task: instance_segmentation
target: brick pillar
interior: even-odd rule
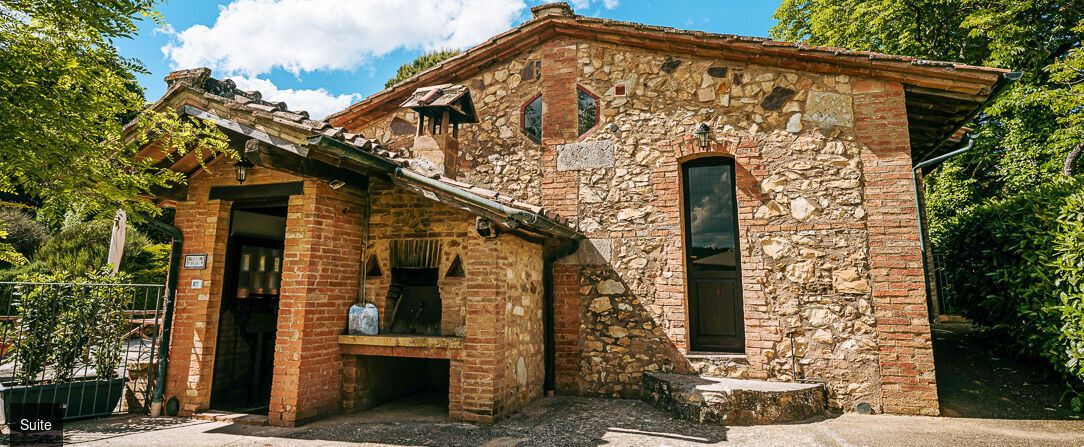
[[[860,143],[864,182],[874,314],[876,319],[882,383],[882,409],[885,413],[939,415],[932,346],[919,243],[918,215],[914,199],[914,187],[911,177],[911,156],[903,89],[900,83],[863,80],[854,84],[856,126]]]
[[[465,333],[461,367],[459,373],[460,391],[457,411],[450,402],[450,418],[480,422],[492,422],[500,412],[497,402],[501,401],[502,396],[498,396],[502,368],[498,359],[502,358],[504,350],[505,307],[506,297],[501,279],[505,273],[503,269],[498,270],[498,242],[492,239],[470,239],[464,242],[464,252],[473,254],[473,260],[465,264],[467,285]],[[451,383],[455,384],[457,371],[453,366],[451,373]],[[451,389],[449,394],[454,395],[456,389]]]
[[[181,404],[181,415],[186,416],[209,407],[212,382],[214,358],[222,291],[229,226],[231,202],[216,200],[196,200],[178,203],[176,210],[175,226],[182,230],[184,239],[183,250],[184,254],[207,254],[207,264],[205,269],[181,269],[179,273],[168,366],[165,398],[177,397]],[[201,289],[191,289],[191,283],[195,279],[203,280]]]
[[[556,145],[577,141],[577,101],[576,84],[577,80],[576,45],[567,39],[553,39],[542,44],[541,79],[543,107],[542,200],[542,206],[574,221],[577,217],[578,195],[578,179],[575,171],[557,171],[556,160],[557,156]]]
[[[269,414],[270,424],[292,426],[301,421],[340,410],[342,361],[337,340],[346,326],[348,309],[356,299],[361,256],[362,222],[360,200],[331,189],[321,182],[305,181],[303,195],[291,196],[288,211],[274,366],[274,374]]]
[[[570,220],[571,225],[578,223],[578,171],[557,171],[557,145],[576,142],[578,129],[577,124],[578,111],[576,86],[578,71],[576,59],[576,45],[570,39],[551,39],[542,45],[541,80],[543,107],[542,206]],[[555,391],[564,394],[580,394],[580,320],[581,306],[579,292],[579,266],[555,263],[553,273],[554,301],[554,327]]]
[[[557,393],[575,395],[580,393],[579,379],[580,375],[580,318],[581,306],[579,292],[579,266],[554,263],[553,267],[554,343],[555,371],[555,388]]]

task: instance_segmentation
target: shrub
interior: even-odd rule
[[[945,254],[946,292],[968,318],[989,328],[991,336],[1013,353],[1026,358],[1042,358],[1050,362],[1058,372],[1075,384],[1084,378],[1084,237],[1084,179],[1054,181],[1029,192],[1005,199],[988,201],[975,208],[948,221],[938,241],[938,250]],[[1073,407],[1080,408],[1081,398],[1073,399]]]
[[[54,235],[36,255],[35,260],[53,271],[65,270],[76,276],[84,276],[97,271],[104,267],[107,260],[110,238],[111,223],[106,221],[91,221],[72,224]],[[127,231],[121,265],[121,271],[137,273],[139,282],[163,284],[168,267],[168,246],[164,248],[152,245],[146,236],[129,226]],[[166,255],[161,254],[164,249]]]
[[[50,238],[46,227],[24,211],[12,209],[2,209],[0,213],[0,228],[7,232],[5,242],[9,243],[16,251],[28,259],[32,259],[37,250]]]
[[[16,365],[15,375],[22,383],[32,384],[51,366],[55,380],[70,380],[81,363],[92,365],[100,378],[113,378],[122,357],[123,336],[127,327],[125,311],[131,303],[132,291],[130,287],[91,285],[106,283],[121,284],[131,281],[127,274],[122,273],[115,275],[109,270],[103,269],[77,281],[68,273],[25,275],[19,280],[34,283],[22,286],[17,295],[18,327],[12,332]]]

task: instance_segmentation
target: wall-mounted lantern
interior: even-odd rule
[[[696,128],[694,132],[698,142],[698,146],[703,149],[708,147],[709,140],[708,140],[710,129],[706,123],[700,123]]]
[[[236,179],[238,183],[242,184],[246,181],[247,177],[248,169],[254,167],[254,164],[253,164],[243,156],[240,160],[233,165],[236,170]]]
[[[498,229],[494,223],[490,220],[486,218],[482,217],[478,217],[476,221],[476,230],[479,235],[485,238],[493,238],[497,237]]]

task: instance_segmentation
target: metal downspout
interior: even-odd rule
[[[915,165],[912,170],[912,174],[915,191],[915,200],[919,217],[918,221],[921,253],[926,299],[930,301],[930,289],[928,257],[926,238],[925,211],[919,188],[918,171],[929,166],[935,166],[949,159],[964,153],[972,149],[974,145],[974,139],[967,133],[968,144],[962,148],[941,156],[923,161]],[[931,313],[929,318],[933,319],[934,315]],[[925,178],[925,171],[923,175]]]
[[[174,226],[155,220],[148,220],[148,224],[154,228],[167,234],[172,237],[170,260],[164,306],[163,321],[161,328],[161,337],[158,356],[158,369],[155,381],[155,386],[152,397],[150,412],[151,417],[157,417],[161,414],[165,384],[165,379],[167,370],[171,329],[183,241],[183,233]]]

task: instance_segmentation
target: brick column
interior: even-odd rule
[[[269,414],[270,424],[292,426],[301,421],[340,410],[342,361],[337,340],[346,325],[348,309],[356,298],[361,255],[362,223],[360,200],[331,189],[321,182],[305,181],[304,194],[291,196],[288,210],[281,291],[274,362],[274,374]]]
[[[580,371],[580,317],[581,307],[579,292],[579,266],[554,263],[553,268],[554,342],[555,372],[555,387],[557,393],[575,395],[580,393],[579,379]]]
[[[500,412],[497,403],[503,397],[497,395],[502,378],[499,360],[504,350],[505,306],[506,296],[503,292],[501,277],[505,274],[504,270],[498,270],[498,244],[496,240],[472,238],[464,242],[464,252],[473,254],[471,262],[465,264],[467,284],[465,334],[462,355],[462,364],[458,371],[460,387],[459,402],[450,402],[449,416],[454,419],[491,423]],[[456,383],[457,369],[453,367],[451,374],[452,384]],[[449,393],[455,395],[454,387]]]
[[[556,162],[557,154],[556,145],[577,141],[577,101],[576,84],[577,80],[576,45],[567,39],[553,39],[542,44],[541,79],[543,109],[542,152],[542,206],[572,220],[577,219],[578,193],[578,178],[575,171],[558,172]]]
[[[181,269],[179,273],[170,349],[170,362],[168,367],[165,398],[177,397],[181,404],[181,415],[186,416],[209,407],[210,400],[215,352],[214,348],[217,335],[228,237],[231,203],[218,200],[193,200],[179,203],[176,209],[175,226],[182,230],[184,239],[183,250],[184,254],[207,254],[207,266],[203,269]],[[191,289],[191,283],[195,279],[203,280],[201,289]]]
[[[578,73],[576,58],[576,45],[570,39],[551,39],[541,46],[541,80],[543,107],[543,137],[541,206],[569,219],[573,226],[578,222],[578,171],[557,171],[557,145],[575,142],[577,138],[577,128],[578,111],[576,86]],[[556,392],[564,394],[580,394],[580,320],[581,306],[579,292],[579,265],[555,264],[553,273],[554,301],[554,332],[555,384]]]
[[[882,409],[885,413],[939,415],[932,346],[919,245],[918,215],[914,199],[914,187],[911,177],[911,156],[903,89],[900,83],[863,80],[854,84],[855,119],[860,143],[867,217],[874,314],[876,319],[882,382]]]

